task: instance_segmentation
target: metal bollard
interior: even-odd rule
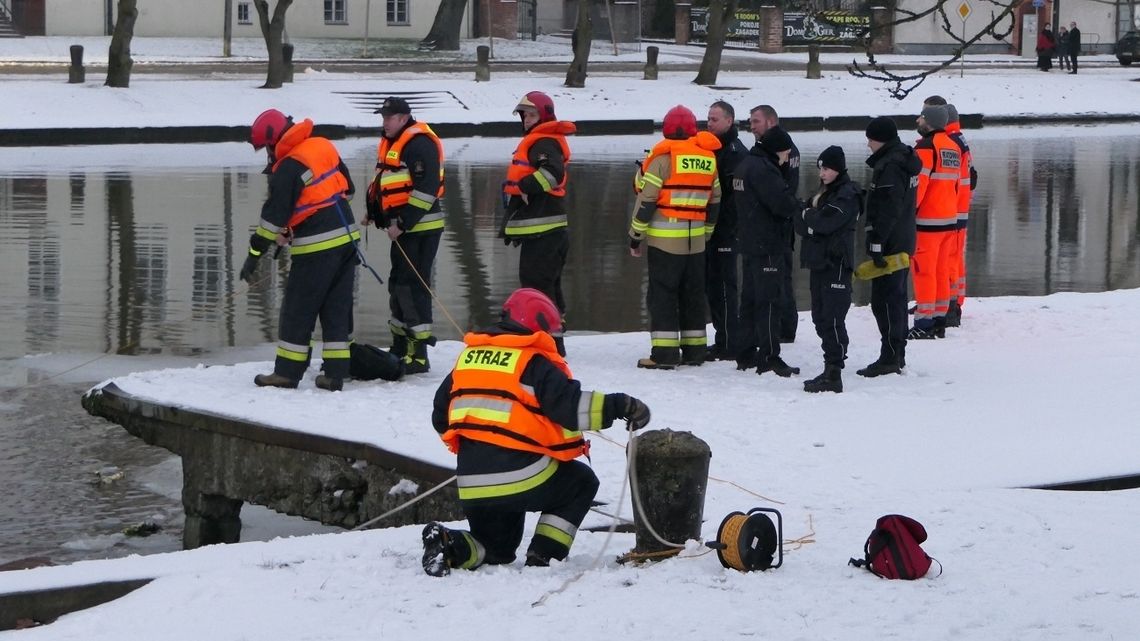
[[[294,80],[294,67],[293,63],[294,45],[290,43],[284,43],[282,46],[282,50],[285,70],[283,80],[286,83],[292,83]]]
[[[83,53],[84,49],[82,45],[70,45],[71,64],[69,68],[69,83],[73,84],[85,82],[85,69],[83,65]]]
[[[656,46],[647,46],[647,61],[644,70],[644,80],[658,80],[658,58],[659,48]]]
[[[480,44],[477,48],[477,60],[475,72],[475,79],[477,82],[490,80],[489,51],[489,46]]]
[[[633,500],[640,499],[641,510],[635,509],[636,545],[633,553],[645,553],[671,551],[677,549],[660,543],[649,530],[645,521],[667,542],[682,544],[691,539],[700,539],[711,449],[706,443],[689,432],[677,432],[666,429],[651,431],[636,437],[635,471],[636,493]]]

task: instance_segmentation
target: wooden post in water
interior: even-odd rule
[[[651,431],[636,437],[634,467],[636,493],[632,499],[640,503],[640,510],[635,506],[636,545],[633,553],[661,552],[675,549],[658,541],[649,530],[646,521],[665,541],[682,544],[691,539],[700,539],[711,449],[706,443],[689,432],[677,432],[665,429]]]

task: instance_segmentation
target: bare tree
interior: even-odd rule
[[[580,88],[584,87],[587,75],[587,65],[592,43],[592,24],[589,14],[589,0],[578,0],[576,24],[572,37],[573,58],[566,75],[565,86],[569,87]]]
[[[419,44],[419,48],[423,50],[459,50],[462,21],[467,4],[467,0],[442,0],[438,8],[431,28],[428,33]]]
[[[984,0],[991,5],[991,19],[985,26],[971,34],[956,34],[946,10],[947,0],[935,0],[935,5],[917,12],[895,7],[895,20],[884,24],[871,26],[863,35],[861,41],[867,60],[865,65],[854,59],[848,67],[848,72],[857,77],[866,78],[891,84],[890,95],[901,101],[922,84],[926,78],[943,70],[960,60],[968,48],[987,36],[1003,41],[1016,27],[1016,10],[1023,0]],[[874,40],[894,31],[897,26],[923,19],[935,13],[941,18],[942,30],[957,44],[950,57],[909,73],[898,73],[877,62],[872,51]],[[951,11],[956,10],[956,5],[951,5]]]
[[[709,0],[706,45],[705,50],[697,76],[693,82],[699,85],[714,85],[717,80],[723,47],[725,43],[728,26],[736,11],[736,0]]]
[[[109,49],[108,67],[105,86],[128,88],[133,64],[130,54],[130,45],[133,34],[133,28],[138,15],[137,0],[119,0],[117,16]]]
[[[277,0],[272,18],[270,18],[268,0],[254,0],[254,5],[258,13],[261,30],[266,43],[268,56],[268,65],[266,82],[261,88],[282,88],[286,73],[283,49],[283,36],[286,24],[285,15],[294,0]]]

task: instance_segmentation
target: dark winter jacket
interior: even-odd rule
[[[294,208],[307,184],[306,179],[311,173],[307,167],[295,158],[288,157],[281,160],[268,177],[269,191],[261,211],[262,231],[266,229],[275,230],[286,227],[294,212]],[[344,230],[346,225],[355,229],[355,219],[347,199],[338,199],[335,203],[320,210],[292,229],[294,238],[305,238]],[[254,233],[250,240],[250,247],[260,252],[268,251],[274,244],[269,235]],[[347,166],[341,161],[337,167],[349,184],[346,195],[350,197],[356,190]]]
[[[790,251],[793,234],[792,217],[800,211],[800,204],[789,187],[780,168],[777,155],[757,143],[737,167],[733,179],[733,197],[737,215],[737,228],[738,246],[741,253],[748,255],[780,255]]]
[[[426,135],[415,135],[405,146],[401,155],[401,160],[411,174],[413,189],[424,194],[437,194],[440,186],[440,153],[433,140]],[[370,218],[381,220],[386,216],[405,232],[414,228],[427,213],[438,213],[441,209],[440,199],[436,199],[428,211],[408,204],[399,207],[397,211],[381,212],[377,203],[368,201]],[[408,124],[389,140],[395,141],[403,134],[404,130],[417,123],[414,119],[409,119]],[[414,233],[435,234],[442,233],[443,227]]]
[[[550,195],[532,174],[519,182],[519,189],[528,196],[526,203],[520,196],[511,196],[506,207],[509,217],[515,221],[563,216],[567,214],[563,197]],[[561,181],[566,172],[566,162],[559,144],[552,138],[541,138],[532,145],[528,152],[528,160],[534,168],[547,170],[553,178],[552,182],[556,184]],[[562,226],[550,231],[564,233],[566,228]]]
[[[1072,56],[1075,56],[1079,55],[1081,48],[1081,33],[1079,28],[1073,27],[1068,31],[1068,40],[1067,53]]]
[[[718,137],[723,146],[715,152],[720,184],[725,191],[730,189],[734,173],[741,160],[748,155],[748,149],[739,139],[737,127],[733,124],[726,133]],[[717,222],[709,243],[713,249],[736,247],[737,219],[734,197],[724,197],[721,202]]]
[[[921,161],[910,146],[897,140],[887,143],[865,161],[871,168],[871,178],[867,187],[864,208],[866,239],[868,252],[876,244],[881,245],[883,256],[903,252],[913,254],[915,250],[916,228],[915,218],[918,175],[922,168]]]
[[[802,267],[812,270],[854,269],[854,238],[861,207],[859,187],[844,171],[821,194],[816,205],[805,208],[794,220],[796,232],[803,238],[800,255]]]

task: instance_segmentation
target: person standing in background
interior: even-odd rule
[[[1081,33],[1074,20],[1070,25],[1067,51],[1069,56],[1071,69],[1070,74],[1077,74],[1078,70],[1078,58],[1081,48]]]

